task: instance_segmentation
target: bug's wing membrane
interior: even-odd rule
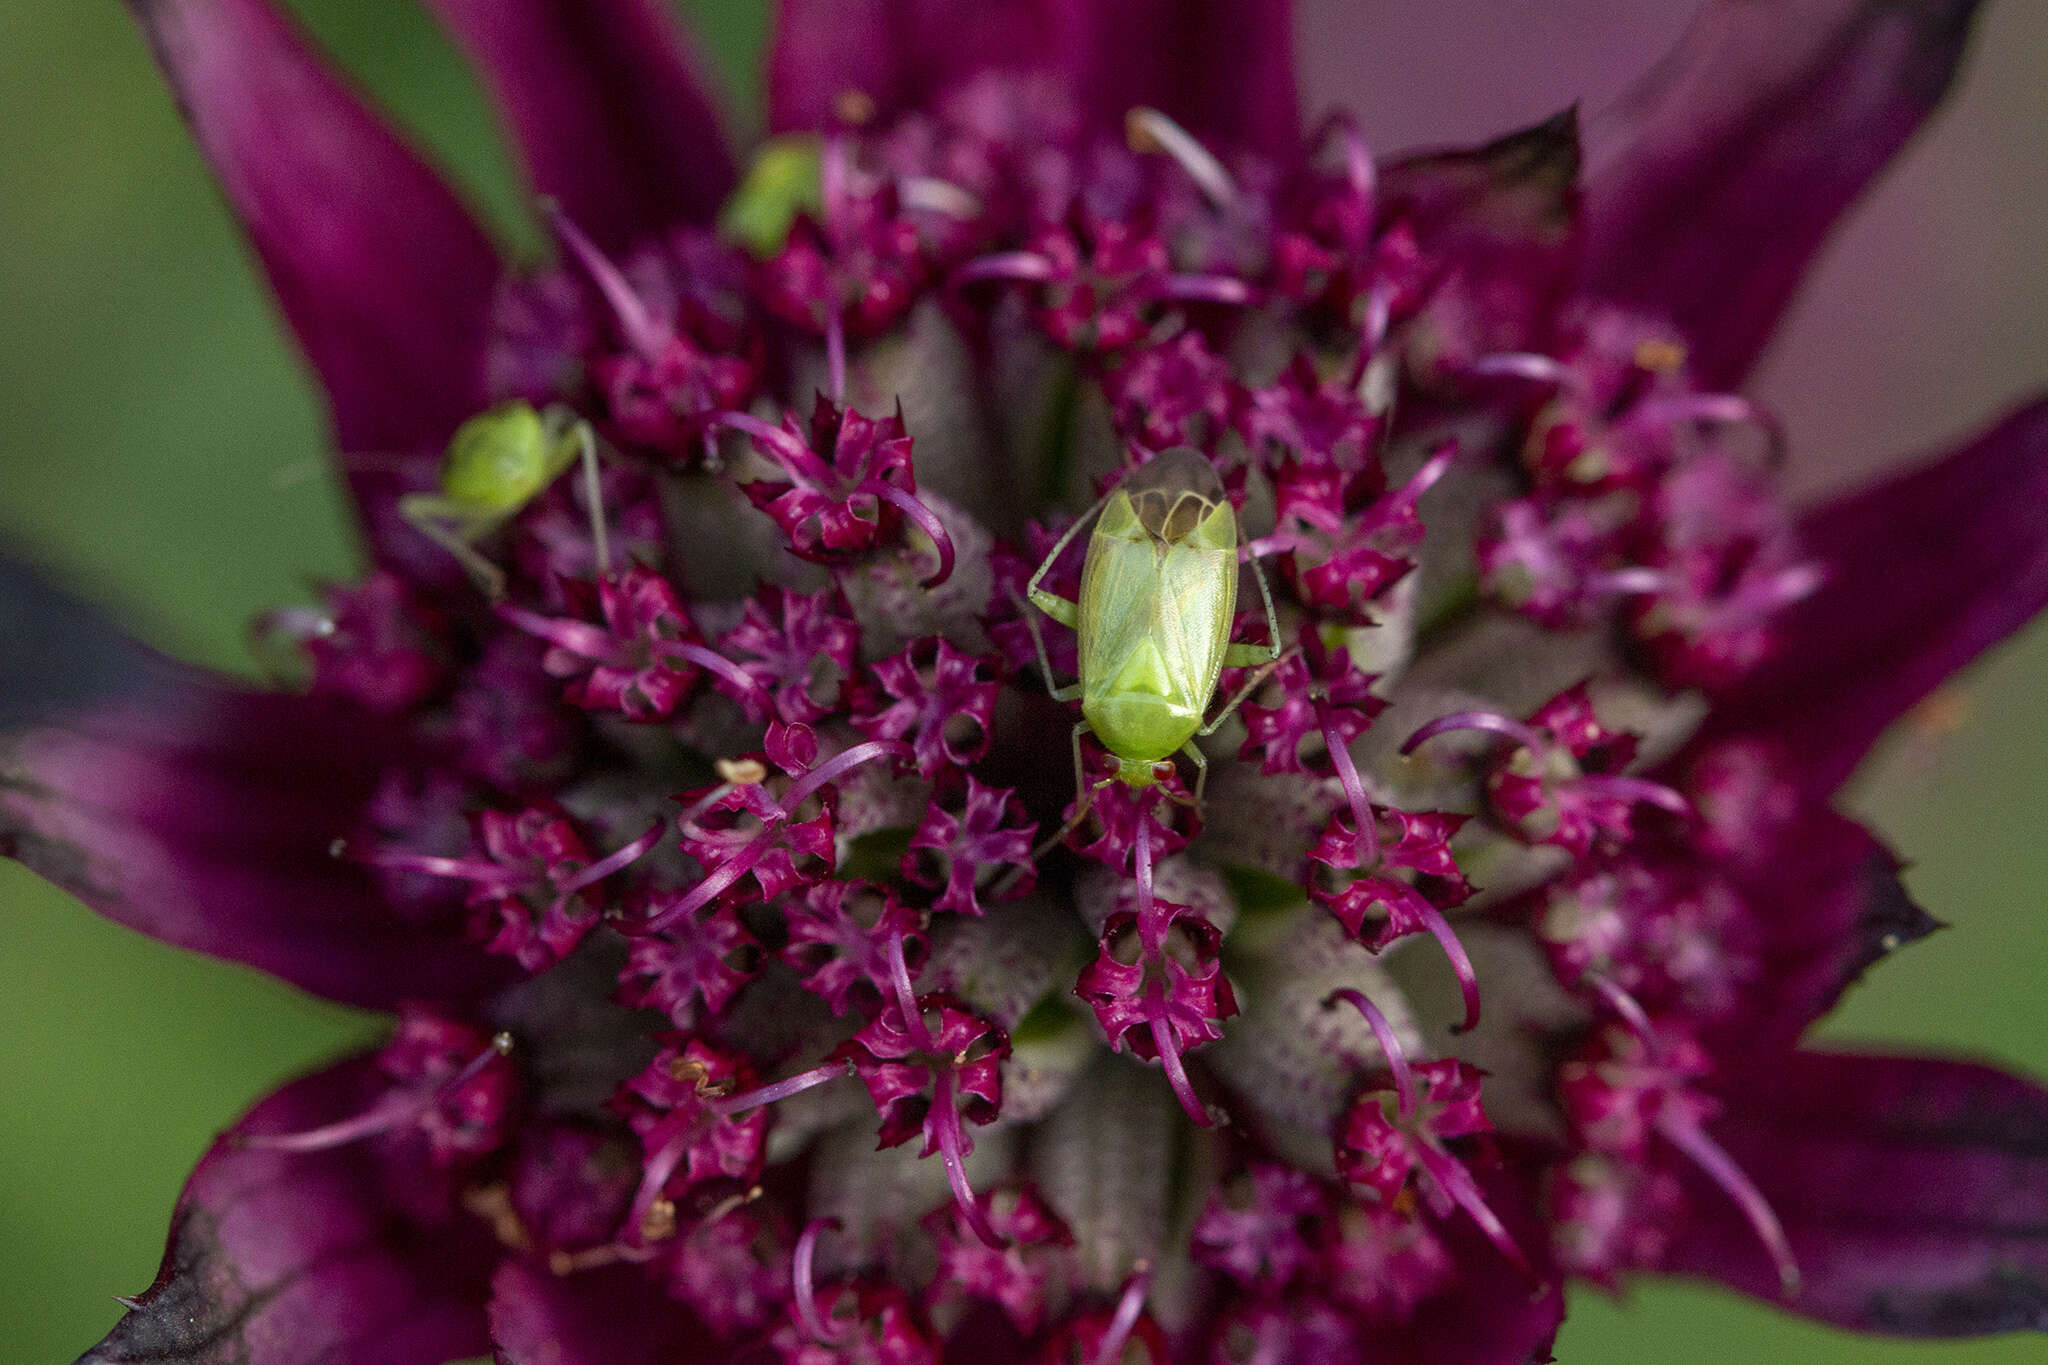
[[[1158,590],[1151,546],[1098,530],[1090,541],[1081,587],[1080,674],[1084,689],[1105,684],[1151,631],[1155,614],[1153,602]]]
[[[1157,635],[1168,652],[1169,665],[1198,712],[1206,709],[1217,681],[1234,614],[1237,585],[1235,555],[1222,549],[1185,543],[1172,548],[1161,562]]]

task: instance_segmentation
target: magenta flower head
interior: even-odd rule
[[[566,1365],[708,1362],[1520,1362],[1547,1359],[1570,1281],[1698,1274],[1853,1330],[1939,1337],[2048,1326],[2048,1090],[1965,1062],[1805,1050],[1800,1039],[1865,969],[1937,925],[1903,893],[1894,855],[1830,801],[1888,724],[2048,600],[2048,406],[2034,405],[1888,482],[1796,515],[1778,493],[1779,428],[1739,387],[1824,231],[1943,94],[1974,3],[1707,4],[1680,47],[1583,149],[1571,112],[1479,147],[1379,158],[1353,118],[1297,113],[1285,0],[1146,5],[784,0],[770,56],[770,140],[733,153],[658,0],[432,0],[503,111],[560,251],[537,272],[508,265],[446,187],[324,66],[270,0],[130,0],[325,392],[372,567],[362,582],[265,620],[303,659],[304,687],[254,692],[150,656],[9,570],[55,661],[0,701],[0,847],[121,922],[396,1018],[390,1043],[265,1098],[206,1154],[177,1208],[161,1273],[87,1361]]]

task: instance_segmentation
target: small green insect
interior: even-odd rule
[[[824,211],[823,182],[823,141],[813,134],[795,134],[771,139],[761,147],[743,180],[719,211],[717,226],[721,235],[762,260],[775,255],[786,243],[795,220],[800,213],[820,218]]]
[[[599,572],[609,574],[609,550],[602,511],[595,436],[589,425],[561,404],[542,411],[515,399],[469,419],[453,435],[441,465],[439,493],[413,493],[399,499],[399,512],[408,522],[454,556],[490,598],[503,594],[504,574],[474,547],[504,525],[581,458]]]
[[[1265,576],[1252,560],[1267,622],[1267,643],[1233,643],[1229,639],[1236,604],[1240,537],[1236,514],[1211,463],[1192,448],[1177,447],[1161,453],[1129,475],[1097,504],[1084,562],[1080,602],[1067,599],[1039,586],[1051,567],[1090,519],[1084,516],[1060,538],[1028,583],[1028,597],[1049,617],[1078,632],[1080,681],[1052,691],[1057,700],[1081,699],[1083,719],[1072,732],[1080,817],[1093,793],[1085,787],[1079,739],[1092,732],[1116,762],[1115,777],[1138,789],[1166,779],[1173,771],[1172,755],[1183,752],[1197,765],[1196,804],[1200,802],[1208,765],[1194,739],[1213,733],[1264,677],[1281,653],[1278,625]],[[1213,719],[1204,721],[1223,667],[1264,666]],[[1049,683],[1052,673],[1034,620],[1032,627]]]

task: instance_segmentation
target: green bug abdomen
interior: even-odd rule
[[[1202,724],[1202,708],[1191,708],[1173,696],[1170,676],[1158,651],[1148,643],[1132,655],[1114,680],[1091,700],[1084,691],[1083,713],[1093,731],[1109,750],[1124,759],[1144,763],[1165,759],[1179,749]]]

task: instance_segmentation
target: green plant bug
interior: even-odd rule
[[[1205,719],[1223,667],[1272,666],[1282,653],[1277,619],[1264,573],[1251,561],[1267,620],[1267,643],[1233,643],[1229,639],[1236,604],[1240,535],[1236,514],[1210,461],[1191,448],[1175,446],[1129,474],[1059,539],[1027,584],[1029,599],[1047,616],[1077,631],[1080,680],[1051,693],[1058,700],[1081,699],[1083,718],[1072,732],[1080,818],[1089,803],[1079,746],[1082,733],[1093,733],[1116,761],[1115,777],[1138,789],[1169,777],[1175,753],[1185,753],[1197,767],[1195,799],[1199,805],[1208,765],[1194,739],[1214,732],[1264,677],[1264,668],[1212,719]],[[1078,603],[1041,587],[1043,578],[1092,517]],[[1035,620],[1031,626],[1049,684],[1052,671]]]
[[[762,260],[776,254],[786,244],[793,222],[800,213],[818,217],[824,212],[823,181],[823,143],[816,135],[796,134],[771,139],[761,147],[744,178],[719,211],[717,224],[720,234]]]
[[[407,521],[455,557],[490,598],[503,594],[503,572],[477,551],[474,544],[501,528],[576,461],[582,460],[599,573],[609,574],[609,551],[601,504],[595,436],[588,423],[560,404],[542,411],[515,399],[465,421],[450,440],[440,468],[440,493],[413,493],[400,498],[398,510]]]

